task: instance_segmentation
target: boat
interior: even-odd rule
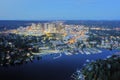
[[[78,51],[82,54],[83,54],[85,53],[81,50]]]
[[[84,53],[88,54],[86,55],[91,54],[90,52],[85,49],[84,50],[83,49]]]
[[[53,59],[57,59],[61,57],[62,55],[60,52],[59,56],[55,57],[53,57]]]
[[[71,78],[73,79],[71,80],[85,80],[85,77],[80,70],[77,70],[76,72],[72,74]]]

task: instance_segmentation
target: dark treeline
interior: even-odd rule
[[[92,62],[82,69],[82,72],[85,76],[85,80],[119,80],[120,78],[120,56],[118,55],[114,55],[109,58],[104,60],[101,60],[101,59],[94,62]]]

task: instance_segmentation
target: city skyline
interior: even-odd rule
[[[105,0],[91,0],[93,1],[85,0],[70,0],[72,1],[66,0],[62,0],[58,1],[54,0],[48,1],[50,0],[34,0],[36,1],[30,0],[9,0],[11,1],[6,0],[2,0],[1,2],[0,0],[0,12],[1,10],[0,20],[120,20],[120,10],[118,9],[120,6],[119,4],[120,2],[119,0]]]

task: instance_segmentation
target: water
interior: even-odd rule
[[[70,80],[70,76],[78,69],[82,68],[84,64],[88,64],[86,63],[93,61],[91,60],[104,59],[108,56],[111,55],[116,52],[118,52],[118,50],[108,51],[110,50],[104,50],[103,48],[103,52],[99,54],[95,54],[87,55],[86,54],[70,55],[68,56],[64,54],[62,54],[62,57],[55,59],[53,58],[56,57],[56,54],[50,55],[46,55],[42,57],[43,58],[39,60],[35,59],[33,62],[29,62],[27,63],[22,65],[18,65],[6,67],[0,67],[0,80],[10,80],[8,79],[17,80]],[[120,21],[96,21],[77,21],[65,21],[65,24],[79,24],[89,26],[101,26],[116,27],[120,27]],[[48,21],[0,21],[0,31],[3,30],[5,29],[3,28],[10,29],[15,29],[19,27],[20,26],[24,26],[31,25],[31,23],[41,23],[50,22]]]
[[[106,58],[106,57],[111,55],[116,52],[119,52],[120,50],[115,50],[111,51],[103,49],[102,51],[103,51],[102,53],[98,54],[93,54],[89,55],[83,54],[72,55],[66,56],[68,55],[62,54],[62,56],[60,58],[54,59],[58,54],[48,55],[44,55],[41,60],[34,59],[34,61],[33,62],[29,62],[25,64],[21,65],[18,65],[6,67],[0,67],[0,79],[3,80],[9,79],[16,80],[70,80],[70,76],[77,70],[75,69],[79,69],[82,68],[84,64],[87,64],[86,60],[89,60],[91,62],[93,60],[102,59]]]

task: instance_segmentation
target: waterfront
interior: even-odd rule
[[[87,64],[95,61],[101,59],[103,60],[109,57],[115,53],[120,51],[120,30],[119,26],[114,26],[114,28],[111,24],[111,27],[105,26],[106,25],[99,26],[99,24],[95,25],[88,26],[88,25],[65,24],[64,22],[58,21],[53,21],[51,22],[41,22],[37,22],[24,25],[22,22],[23,26],[17,25],[20,27],[14,26],[17,28],[12,28],[10,29],[5,27],[1,29],[0,36],[0,77],[4,80],[8,79],[17,80],[71,80],[71,77],[73,73],[87,66]],[[17,24],[18,23],[14,23],[14,25]],[[3,26],[5,25],[0,25]]]
[[[0,77],[4,80],[11,78],[13,80],[29,80],[27,79],[32,80],[51,80],[49,79],[56,80],[70,80],[71,77],[70,77],[76,70],[77,69],[83,68],[82,67],[89,62],[87,62],[88,59],[91,63],[91,61],[101,59],[105,59],[106,57],[111,55],[115,53],[120,51],[120,50],[115,50],[109,51],[111,50],[102,49],[103,52],[98,54],[92,54],[88,55],[84,54],[80,54],[66,55],[63,53],[62,56],[56,59],[53,58],[57,56],[60,54],[54,54],[44,55],[39,59],[38,60],[36,56],[32,63],[31,61],[30,63],[30,61],[26,63],[21,65],[17,65],[17,64],[13,66],[0,67]]]
[[[0,61],[0,80],[119,80],[120,78],[120,8],[119,10],[120,4],[120,0],[63,0],[1,0],[0,3]]]

